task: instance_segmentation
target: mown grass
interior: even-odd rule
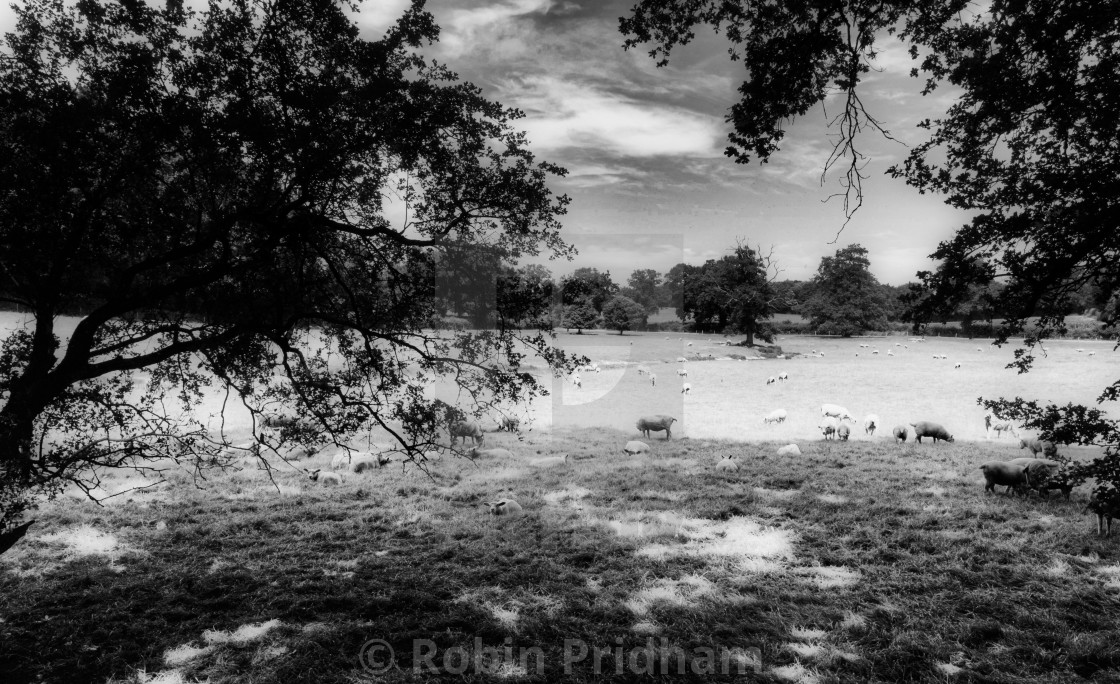
[[[618,447],[633,435],[607,430],[561,432],[521,443],[498,434],[515,458],[433,462],[430,476],[397,465],[331,488],[308,482],[297,471],[277,476],[280,492],[253,468],[212,479],[197,489],[185,476],[163,489],[102,508],[69,498],[44,507],[28,538],[0,561],[0,680],[6,682],[148,681],[157,672],[167,681],[260,682],[649,680],[607,655],[597,673],[590,657],[563,671],[565,638],[627,654],[652,642],[685,652],[683,675],[674,655],[666,680],[737,681],[735,674],[695,674],[704,647],[746,661],[757,647],[760,663],[744,670],[752,681],[852,682],[1111,681],[1120,666],[1120,541],[1096,539],[1079,489],[1071,502],[985,495],[977,465],[995,454],[986,444],[802,443],[802,457],[777,457],[776,445],[654,439],[651,455],[626,457]],[[484,647],[541,648],[544,669],[468,669],[466,673],[411,671],[414,639],[433,642],[437,666],[457,647],[473,649],[476,637]],[[358,662],[362,645],[382,638],[396,651],[398,668],[374,677]],[[57,534],[85,526],[115,536],[117,547],[88,541],[81,556]],[[490,518],[481,502],[501,496],[516,498],[526,510],[519,518]],[[571,453],[567,467],[534,468],[532,457]],[[712,467],[727,452],[742,458],[742,470],[723,474]]]

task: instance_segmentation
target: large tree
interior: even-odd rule
[[[525,337],[508,328],[450,334],[429,328],[462,260],[509,261],[544,250],[564,256],[558,221],[568,199],[551,195],[545,180],[562,169],[536,161],[511,123],[517,116],[417,52],[439,32],[419,0],[379,40],[365,40],[344,7],[330,0],[214,2],[197,14],[181,3],[25,1],[0,53],[0,300],[27,312],[31,323],[1,341],[0,366],[0,531],[13,525],[27,505],[67,481],[92,488],[98,467],[144,466],[157,456],[200,465],[225,458],[230,435],[197,407],[204,394],[226,392],[225,410],[237,403],[263,446],[282,446],[257,429],[267,405],[302,419],[281,432],[279,440],[344,441],[359,430],[387,429],[412,458],[431,448],[450,410],[427,391],[442,380],[462,387],[466,413],[480,414],[496,402],[521,401],[542,391],[529,375],[516,372],[522,353],[536,351],[557,367],[569,365],[540,332]],[[60,314],[80,314],[72,331],[55,327]]]
[[[643,307],[649,313],[656,313],[661,305],[661,293],[662,277],[655,269],[638,269],[632,272],[628,280],[628,288],[625,288],[623,293]]]
[[[672,49],[693,39],[697,25],[713,25],[731,41],[731,58],[744,64],[745,80],[727,118],[733,129],[728,155],[745,162],[752,150],[763,161],[778,150],[786,122],[838,91],[843,101],[834,124],[836,147],[824,165],[844,164],[849,214],[859,206],[862,156],[855,145],[859,131],[880,126],[859,97],[870,60],[892,36],[902,40],[918,63],[913,75],[925,77],[925,94],[947,84],[957,88],[945,116],[919,124],[930,134],[894,172],[922,192],[941,192],[952,205],[976,214],[931,256],[942,261],[938,270],[922,274],[924,289],[911,308],[915,324],[951,313],[980,286],[998,278],[1002,285],[994,305],[1007,316],[997,334],[1001,343],[1024,330],[1028,316],[1041,315],[1014,363],[1023,372],[1031,366],[1036,341],[1062,331],[1067,299],[1086,285],[1095,285],[1109,302],[1120,285],[1120,85],[1120,14],[1112,3],[1059,0],[1044,3],[1015,0],[994,0],[980,11],[968,13],[967,0],[865,1],[800,0],[760,4],[743,0],[640,0],[621,26],[629,48],[652,40],[651,55],[665,63]],[[1094,467],[1102,479],[1097,491],[1120,503],[1120,430],[1116,422],[1085,406],[1036,406],[1029,402],[985,400],[988,406],[1023,420],[1059,441],[1103,444],[1107,456]],[[1098,403],[1120,399],[1120,381],[1115,381],[1098,396]],[[1103,317],[1110,326],[1120,322],[1120,312],[1113,306]]]
[[[623,295],[616,295],[604,305],[602,313],[602,324],[605,328],[618,330],[620,335],[627,330],[645,326],[647,317],[646,309],[639,303]]]
[[[871,272],[866,249],[856,243],[836,251],[835,255],[822,257],[816,276],[812,279],[812,293],[803,307],[815,332],[823,334],[838,334],[846,337],[870,330],[881,331],[887,328],[887,302],[880,285]]]
[[[768,341],[772,337],[764,321],[774,313],[776,295],[772,287],[768,268],[769,258],[744,245],[738,245],[731,254],[716,260],[710,260],[691,273],[685,272],[684,281],[683,312],[693,318],[695,329],[702,332],[721,332],[728,330],[745,335],[747,345],[753,345],[756,336]]]
[[[596,268],[582,267],[575,270],[571,275],[563,277],[560,282],[561,300],[564,305],[574,305],[589,302],[596,312],[601,312],[603,307],[608,300],[619,292],[619,286],[613,282],[609,272],[601,272]]]

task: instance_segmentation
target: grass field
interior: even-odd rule
[[[985,494],[978,464],[1022,455],[1011,440],[986,440],[975,396],[1022,394],[1043,399],[1089,401],[1116,373],[1110,344],[1049,342],[1047,357],[1026,377],[1002,369],[1012,352],[962,340],[782,338],[785,352],[825,352],[823,357],[752,361],[718,360],[743,349],[718,346],[704,335],[562,335],[561,343],[602,363],[603,374],[584,373],[582,389],[559,382],[555,398],[531,409],[535,427],[521,436],[487,433],[486,445],[507,447],[514,456],[433,460],[427,472],[400,463],[326,487],[281,462],[270,473],[253,461],[203,480],[176,473],[164,484],[114,497],[103,508],[71,495],[41,507],[28,537],[0,559],[0,682],[192,682],[649,681],[651,672],[671,681],[854,682],[1035,682],[1116,681],[1120,667],[1120,540],[1096,539],[1093,519],[1082,513],[1087,487],[1075,490],[1071,501]],[[887,425],[921,418],[940,421],[958,436],[955,444],[901,444],[857,430],[851,443],[823,442],[815,428],[821,402],[843,403],[858,417],[876,411]],[[650,439],[651,453],[634,457],[621,453],[638,415],[680,411],[674,440]],[[512,497],[525,508],[520,517],[492,518],[483,502]],[[764,428],[760,416],[781,406],[791,413],[787,424]],[[684,398],[674,369],[687,366],[694,393]],[[775,449],[791,440],[801,445],[802,456],[778,457]],[[297,463],[301,468],[330,467],[329,452]],[[714,467],[728,453],[742,462],[736,473]],[[107,490],[119,491],[135,480],[110,474]],[[640,363],[659,375],[656,387],[635,371]],[[791,380],[767,386],[764,378],[784,370]],[[1094,450],[1070,449],[1076,459],[1090,458]],[[566,466],[541,459],[567,453]]]

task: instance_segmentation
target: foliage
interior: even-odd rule
[[[628,280],[628,292],[623,293],[643,307],[648,313],[656,313],[662,304],[662,277],[655,269],[638,269],[633,271]]]
[[[578,334],[582,334],[583,329],[587,329],[594,328],[598,323],[600,316],[594,307],[590,299],[586,299],[582,303],[567,305],[563,307],[563,316],[562,323],[563,327],[570,329],[575,328]]]
[[[561,301],[565,305],[581,304],[588,301],[596,312],[601,312],[605,303],[619,291],[619,286],[613,282],[609,272],[600,272],[594,268],[585,267],[576,269],[570,276],[563,277],[560,282]]]
[[[496,292],[498,313],[503,320],[519,326],[538,327],[546,327],[549,308],[553,301],[554,285],[551,274],[546,267],[538,264],[530,264],[517,268],[506,266],[498,278]]]
[[[816,332],[849,336],[870,330],[887,330],[886,302],[879,284],[870,271],[867,250],[857,243],[838,250],[833,257],[823,257],[813,281],[813,293],[804,306],[805,313],[809,317]]]
[[[644,327],[647,316],[646,310],[642,305],[627,297],[618,294],[604,305],[602,313],[602,326],[609,329],[617,329],[621,335],[625,331]]]
[[[10,525],[35,494],[55,492],[66,481],[92,489],[99,467],[140,467],[155,455],[200,467],[227,460],[228,434],[196,409],[204,394],[217,392],[252,415],[255,440],[272,449],[282,445],[256,428],[266,411],[300,417],[313,441],[339,441],[375,427],[387,430],[417,457],[434,443],[449,411],[425,392],[441,376],[460,385],[474,415],[497,402],[515,402],[543,392],[530,377],[515,371],[524,353],[538,353],[560,370],[575,365],[539,331],[526,337],[505,327],[446,335],[428,329],[471,267],[485,264],[486,301],[455,303],[476,321],[492,319],[496,265],[544,250],[563,257],[571,251],[558,236],[567,198],[551,195],[546,179],[564,170],[535,160],[512,123],[520,114],[482,98],[477,89],[417,52],[439,36],[431,17],[417,1],[379,40],[365,41],[347,11],[331,1],[214,3],[196,13],[181,2],[104,4],[26,0],[0,57],[0,300],[32,313],[33,325],[6,338],[0,347],[0,527]],[[77,309],[85,313],[68,339],[62,341],[54,317]]]
[[[755,250],[739,244],[732,253],[718,260],[710,260],[700,267],[687,267],[684,271],[683,312],[694,319],[694,329],[700,332],[723,332],[727,330],[746,335],[748,344],[753,344],[755,335],[769,342],[771,338],[769,331],[761,322],[773,314],[775,296],[767,272],[768,261]]]

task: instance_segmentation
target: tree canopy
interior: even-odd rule
[[[492,267],[541,251],[566,256],[557,221],[569,200],[551,195],[545,181],[564,170],[534,158],[511,123],[518,117],[419,52],[439,31],[418,0],[379,40],[365,40],[344,8],[327,0],[215,3],[196,13],[182,4],[27,1],[17,9],[18,25],[0,47],[0,299],[29,313],[31,324],[5,338],[0,350],[0,529],[12,525],[34,496],[70,481],[87,488],[96,483],[95,467],[143,465],[149,456],[185,460],[197,466],[224,458],[230,437],[195,409],[204,393],[220,392],[252,418],[254,436],[267,407],[275,405],[310,427],[308,440],[337,441],[375,427],[389,431],[412,458],[431,446],[449,411],[427,391],[441,377],[463,387],[467,414],[542,393],[532,376],[515,371],[523,354],[537,352],[559,368],[570,363],[542,334],[520,335],[498,321],[494,329],[450,334],[431,329],[458,268],[473,260]],[[80,315],[72,333],[55,328],[61,314]]]
[[[693,317],[696,330],[703,332],[722,332],[726,329],[745,335],[749,344],[753,344],[756,335],[768,340],[770,335],[763,321],[774,313],[775,293],[769,280],[766,261],[757,251],[744,245],[737,245],[733,253],[718,260],[710,260],[699,267],[685,267],[682,271],[684,283],[683,312]]]
[[[609,299],[619,292],[619,286],[613,282],[609,272],[600,272],[597,268],[582,267],[575,270],[571,275],[563,277],[560,282],[561,300],[564,305],[581,304],[588,301],[596,312],[601,312],[604,305]]]
[[[645,326],[647,315],[646,310],[642,305],[623,295],[615,295],[604,305],[602,313],[602,324],[605,328],[616,330],[621,334],[627,330]]]
[[[848,336],[868,330],[882,330],[887,328],[886,301],[880,285],[871,273],[867,250],[857,243],[836,251],[835,255],[822,257],[817,274],[812,281],[812,293],[804,305],[804,309],[815,332]]]

